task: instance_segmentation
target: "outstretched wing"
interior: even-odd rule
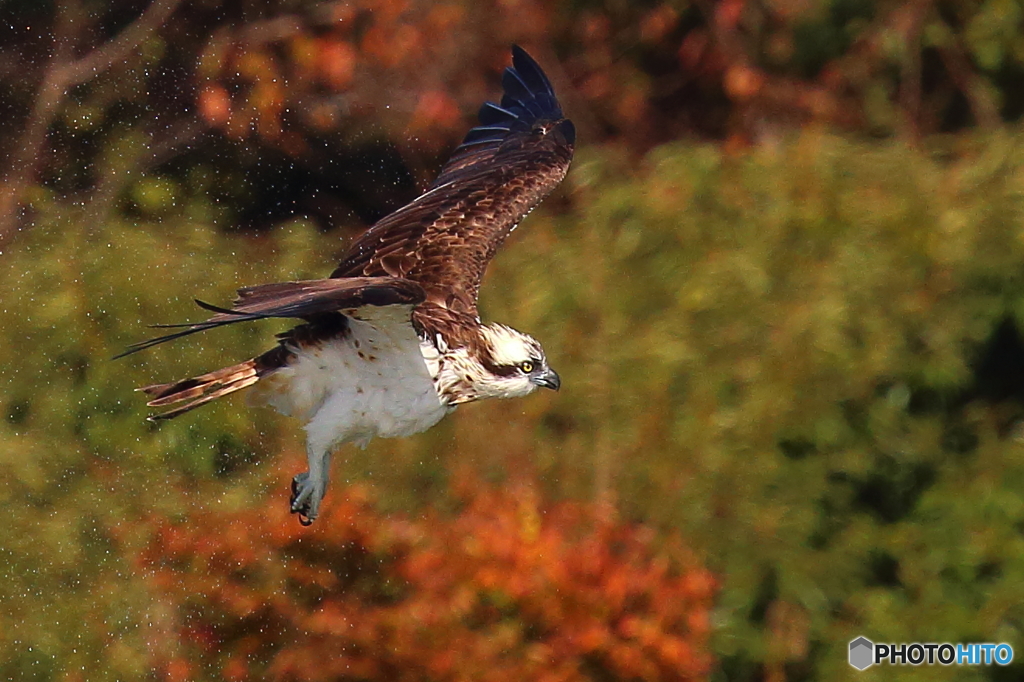
[[[416,281],[424,288],[428,301],[461,313],[476,315],[477,292],[486,266],[510,232],[564,178],[573,154],[575,131],[573,124],[564,118],[550,83],[538,64],[521,47],[512,47],[513,65],[505,70],[503,78],[504,94],[500,104],[486,103],[479,112],[480,125],[470,130],[427,193],[380,221],[357,240],[331,277],[390,276]]]
[[[312,280],[277,283],[241,288],[230,310],[196,300],[199,306],[216,314],[204,322],[172,325],[154,325],[160,328],[182,328],[179,331],[131,345],[114,359],[140,351],[158,344],[224,325],[270,318],[296,318],[313,321],[322,316],[369,305],[382,306],[401,304],[418,304],[426,298],[422,286],[405,279],[390,277],[357,277],[355,278]]]

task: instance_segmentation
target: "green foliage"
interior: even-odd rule
[[[538,449],[552,448],[550,473],[564,485],[568,463],[608,462],[623,506],[637,516],[681,529],[724,577],[717,645],[726,677],[747,680],[762,666],[796,665],[794,674],[832,680],[856,673],[845,665],[845,643],[861,633],[879,641],[967,641],[988,637],[1021,644],[1021,544],[1023,451],[1002,409],[972,400],[973,362],[982,343],[1005,316],[1018,319],[1022,303],[1021,139],[1004,135],[927,156],[896,146],[870,147],[807,134],[791,145],[730,160],[711,148],[664,147],[651,154],[638,177],[629,177],[605,158],[583,156],[572,175],[579,211],[548,244],[536,237],[499,262],[493,281],[509,283],[495,317],[525,316],[515,301],[540,299],[538,337],[563,344],[550,355],[570,364],[551,420],[570,424],[565,439],[538,438]],[[546,260],[547,276],[530,266]]]
[[[311,276],[307,263],[319,247],[312,229],[299,225],[284,228],[273,243],[222,238],[208,227],[175,217],[162,224],[113,223],[99,228],[73,216],[42,225],[12,254],[5,255],[0,391],[4,419],[0,426],[0,491],[8,516],[0,541],[4,559],[0,599],[6,606],[0,619],[0,657],[17,679],[50,679],[56,670],[86,669],[88,680],[138,677],[145,661],[145,635],[138,632],[149,607],[121,553],[112,546],[111,531],[130,534],[136,519],[146,513],[178,513],[190,504],[177,489],[210,476],[220,461],[231,464],[278,449],[274,417],[253,422],[238,405],[215,407],[202,421],[175,423],[158,429],[144,421],[144,407],[132,389],[160,378],[152,370],[184,375],[203,363],[213,366],[266,345],[265,330],[228,330],[205,346],[162,350],[113,362],[117,350],[149,333],[146,323],[196,317],[189,294],[228,301],[234,283]]]
[[[485,316],[537,335],[564,381],[561,393],[467,406],[421,437],[373,443],[368,451],[338,458],[335,480],[361,479],[375,486],[383,509],[408,511],[445,500],[447,472],[468,465],[499,481],[507,471],[536,470],[553,496],[611,495],[625,517],[680,531],[720,580],[713,647],[722,679],[746,680],[783,672],[791,679],[854,679],[844,647],[857,634],[881,641],[1008,641],[1020,650],[1024,597],[1024,453],[1015,428],[1019,407],[982,401],[974,385],[977,353],[1004,319],[1024,321],[1023,137],[998,135],[923,152],[807,134],[792,142],[731,158],[710,147],[661,146],[635,172],[612,151],[581,150],[563,193],[546,204],[566,211],[532,215],[491,267],[482,302]],[[156,428],[143,421],[145,409],[131,388],[220,366],[264,349],[283,324],[220,330],[111,363],[112,354],[147,334],[144,324],[196,318],[191,296],[224,304],[235,286],[326,274],[342,244],[299,222],[258,238],[223,236],[208,225],[215,210],[197,198],[180,207],[155,202],[162,222],[115,221],[101,226],[53,210],[42,195],[36,202],[40,225],[3,258],[0,342],[0,492],[9,518],[0,531],[0,658],[5,676],[22,679],[142,677],[167,615],[137,575],[133,555],[149,543],[142,517],[185,518],[192,507],[217,514],[284,504],[280,471],[300,470],[301,432],[294,424],[234,398]],[[910,668],[885,671],[893,677],[985,676],[985,671]]]

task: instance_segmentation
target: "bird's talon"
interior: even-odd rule
[[[293,478],[291,489],[290,509],[291,513],[298,514],[300,523],[304,526],[310,526],[318,515],[318,508],[323,495],[323,488],[310,481],[309,472],[302,472]]]

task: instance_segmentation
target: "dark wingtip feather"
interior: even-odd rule
[[[185,331],[171,334],[147,340],[130,345],[122,352],[114,356],[111,360],[116,360],[141,351],[164,342],[173,340],[193,333],[198,330],[189,329]]]
[[[469,130],[459,149],[503,140],[511,132],[528,132],[536,122],[548,120],[555,121],[562,119],[563,114],[550,82],[540,65],[520,46],[512,45],[513,64],[505,69],[502,80],[504,92],[500,104],[488,102],[481,107],[478,117],[481,124]]]
[[[208,311],[223,315],[234,316],[247,316],[247,313],[232,309],[225,308],[208,303],[198,299],[193,299],[194,302],[200,307]]]
[[[545,73],[537,62],[522,48],[518,45],[512,45],[513,65],[509,70],[514,72],[519,80],[523,82],[535,97],[546,95],[550,98],[549,106],[553,106],[558,109],[558,117],[561,117],[561,111],[558,107],[553,88]]]
[[[199,323],[184,325],[151,325],[152,327],[163,328],[173,328],[188,327],[181,331],[135,343],[127,347],[126,350],[114,356],[111,360],[115,360],[147,349],[159,344],[178,339],[199,332],[219,326],[219,324],[208,322],[201,322]]]

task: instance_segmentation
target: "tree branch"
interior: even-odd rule
[[[116,37],[77,60],[62,67],[59,76],[62,83],[68,88],[84,83],[109,69],[115,64],[123,62],[151,33],[162,25],[180,4],[182,0],[155,0],[142,14]]]
[[[967,100],[972,114],[976,122],[980,127],[990,130],[998,126],[1001,120],[997,105],[989,95],[981,78],[977,73],[959,42],[955,41],[953,45],[939,46],[938,51],[943,63],[953,82]]]
[[[12,156],[12,164],[5,176],[3,186],[0,190],[0,246],[6,244],[19,231],[19,213],[25,189],[36,181],[42,159],[47,134],[69,89],[85,82],[108,70],[113,65],[124,61],[132,51],[167,19],[180,4],[182,0],[156,0],[133,22],[116,37],[77,60],[71,58],[84,22],[80,20],[80,3],[76,0],[66,0],[57,17],[53,55],[47,67],[21,137],[21,144]]]
[[[931,9],[931,2],[927,0],[918,0],[903,8],[898,15],[894,13],[894,23],[903,37],[903,52],[900,65],[901,71],[899,91],[900,116],[899,121],[899,134],[911,145],[916,146],[920,139],[921,102],[922,98],[922,81],[921,36],[926,18]]]

